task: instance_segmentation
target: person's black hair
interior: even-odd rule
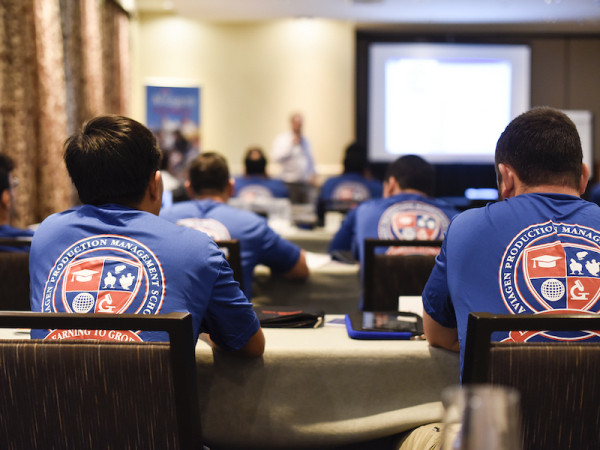
[[[521,181],[528,186],[533,186],[545,184],[553,184],[571,186],[578,188],[581,177],[583,155],[580,138],[575,125],[567,115],[557,109],[546,107],[538,107],[521,114],[509,123],[497,142],[495,156],[496,167],[501,163],[511,166]]]
[[[248,175],[266,175],[266,169],[267,161],[265,156],[261,148],[257,147],[252,147],[247,150],[244,161],[245,167],[245,173]],[[251,156],[257,154],[260,156],[257,158]]]
[[[435,171],[432,165],[417,155],[404,155],[388,165],[385,176],[385,181],[391,177],[394,178],[402,189],[412,189],[420,191],[429,196],[433,196],[435,184]]]
[[[112,203],[135,207],[143,198],[151,178],[160,167],[161,153],[153,133],[141,123],[127,117],[107,115],[94,118],[85,123],[80,131],[68,138],[65,143],[64,158],[68,172],[78,192],[80,201],[85,204],[98,205]]]
[[[5,154],[0,153],[0,193],[5,190],[10,189],[10,175],[14,167],[14,162],[12,158]]]
[[[365,147],[360,145],[356,143],[352,143],[346,148],[344,162],[344,174],[355,173],[360,174],[364,173],[367,168],[368,162]]]
[[[228,185],[230,177],[227,161],[223,156],[215,152],[204,152],[193,159],[188,168],[188,176],[193,192],[198,195],[213,194],[218,194],[224,191]]]

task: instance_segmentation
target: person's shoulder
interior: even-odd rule
[[[163,240],[175,251],[190,255],[197,254],[198,249],[203,249],[214,244],[213,240],[207,233],[185,226],[178,225],[166,219],[152,215],[153,217],[148,220],[147,224],[149,233],[153,233],[156,238]]]
[[[74,208],[68,209],[61,212],[51,214],[42,220],[36,230],[36,235],[40,230],[43,231],[46,229],[55,226],[59,226],[64,223],[69,223],[72,221],[72,217],[77,214],[80,207],[76,207]]]
[[[186,201],[176,202],[168,207],[161,210],[159,216],[168,220],[173,219],[180,218],[181,214],[187,214],[193,209],[194,205],[194,200],[184,200]]]
[[[331,176],[326,179],[325,180],[322,185],[322,189],[326,189],[336,184],[342,180],[342,176],[340,175],[334,175],[332,176]]]

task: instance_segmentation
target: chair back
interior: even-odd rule
[[[423,241],[365,239],[363,275],[363,310],[368,311],[394,311],[398,309],[398,297],[403,295],[408,296],[420,296],[435,263],[435,257],[441,246],[441,240]],[[388,254],[381,254],[376,252],[377,247],[403,247],[407,252]],[[423,248],[431,250],[430,254],[419,254]],[[415,250],[409,253],[409,248]]]
[[[241,248],[239,240],[236,239],[232,240],[220,240],[215,242],[224,252],[226,258],[229,264],[233,271],[233,275],[235,280],[240,284],[240,288],[243,290],[244,286],[243,273],[241,258]]]
[[[487,383],[512,386],[521,393],[523,450],[546,448],[559,449],[596,449],[600,440],[600,386],[597,381],[597,375],[600,371],[600,342],[559,341],[545,342],[492,342],[492,333],[496,331],[516,331],[519,335],[531,331],[567,331],[600,330],[600,315],[594,314],[497,315],[486,313],[470,313],[468,320],[468,326],[463,373],[463,383]]]
[[[121,315],[14,312],[0,312],[0,328],[83,330],[91,336],[119,336],[119,330],[167,331],[170,342],[120,342],[101,340],[0,340],[0,447],[8,449],[25,448],[52,448],[61,449],[94,448],[202,449],[201,440],[192,321],[190,313],[175,313],[153,316],[130,314]]]
[[[14,237],[0,237],[0,251],[29,251],[33,238],[32,236],[19,236]]]
[[[31,311],[30,300],[30,284],[29,261],[29,252],[10,252],[0,251],[0,310],[27,311]]]

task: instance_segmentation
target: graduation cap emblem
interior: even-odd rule
[[[93,276],[94,275],[98,273],[98,271],[87,269],[83,269],[72,272],[71,273],[71,281],[86,282],[91,281]]]
[[[556,266],[558,260],[563,259],[561,256],[542,255],[537,257],[532,258],[533,262],[533,267],[535,268],[538,266],[542,268],[552,268]]]

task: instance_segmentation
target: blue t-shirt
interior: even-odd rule
[[[468,312],[488,312],[498,314],[519,314],[544,313],[556,310],[597,313],[600,307],[600,207],[577,197],[559,194],[524,194],[481,208],[468,210],[454,218],[447,232],[441,251],[423,293],[424,310],[436,321],[445,327],[458,329],[462,365],[466,335]],[[514,340],[543,340],[552,334],[533,333],[522,336],[518,333],[504,333],[494,338]],[[578,338],[590,338],[589,334],[583,333]]]
[[[322,186],[320,191],[318,200],[326,203],[325,209],[328,209],[326,204],[336,204],[337,202],[352,203],[357,204],[369,199],[382,197],[382,183],[376,180],[368,179],[356,173],[349,173],[327,179]]]
[[[236,177],[235,182],[234,197],[238,197],[251,202],[258,200],[272,198],[289,198],[289,191],[286,185],[282,180],[260,176],[244,176],[242,177]]]
[[[224,349],[239,350],[258,331],[259,323],[250,303],[241,291],[233,278],[233,273],[216,244],[204,234],[175,225],[150,213],[115,205],[84,206],[49,216],[37,229],[32,243],[30,256],[31,300],[32,311],[46,312],[158,314],[172,312],[191,312],[193,319],[195,338],[201,332],[208,332],[215,343]],[[136,340],[165,340],[162,333],[127,331],[122,338]],[[73,336],[56,329],[48,338],[107,338],[95,332],[88,336]],[[32,338],[44,338],[48,331],[32,330]]]
[[[243,277],[244,275],[244,290],[250,299],[254,267],[260,263],[269,267],[273,273],[281,274],[289,271],[294,267],[300,256],[300,248],[294,244],[282,238],[269,227],[266,220],[253,212],[238,209],[224,203],[214,201],[209,199],[203,200],[194,200],[176,203],[169,209],[161,212],[161,217],[177,224],[203,231],[216,240],[238,239],[240,243]]]
[[[399,194],[390,197],[366,201],[353,210],[349,212],[330,244],[329,251],[333,252],[338,250],[351,251],[362,266],[364,260],[364,242],[365,238],[386,239],[419,240],[433,240],[442,239],[452,217],[458,213],[452,206],[440,200],[416,194]]]
[[[0,225],[0,238],[10,238],[31,237],[34,235],[34,231],[30,229],[26,229],[18,228],[8,225]],[[16,247],[10,246],[0,246],[0,251],[5,252],[28,252],[30,248],[27,244],[27,246],[20,246]]]

